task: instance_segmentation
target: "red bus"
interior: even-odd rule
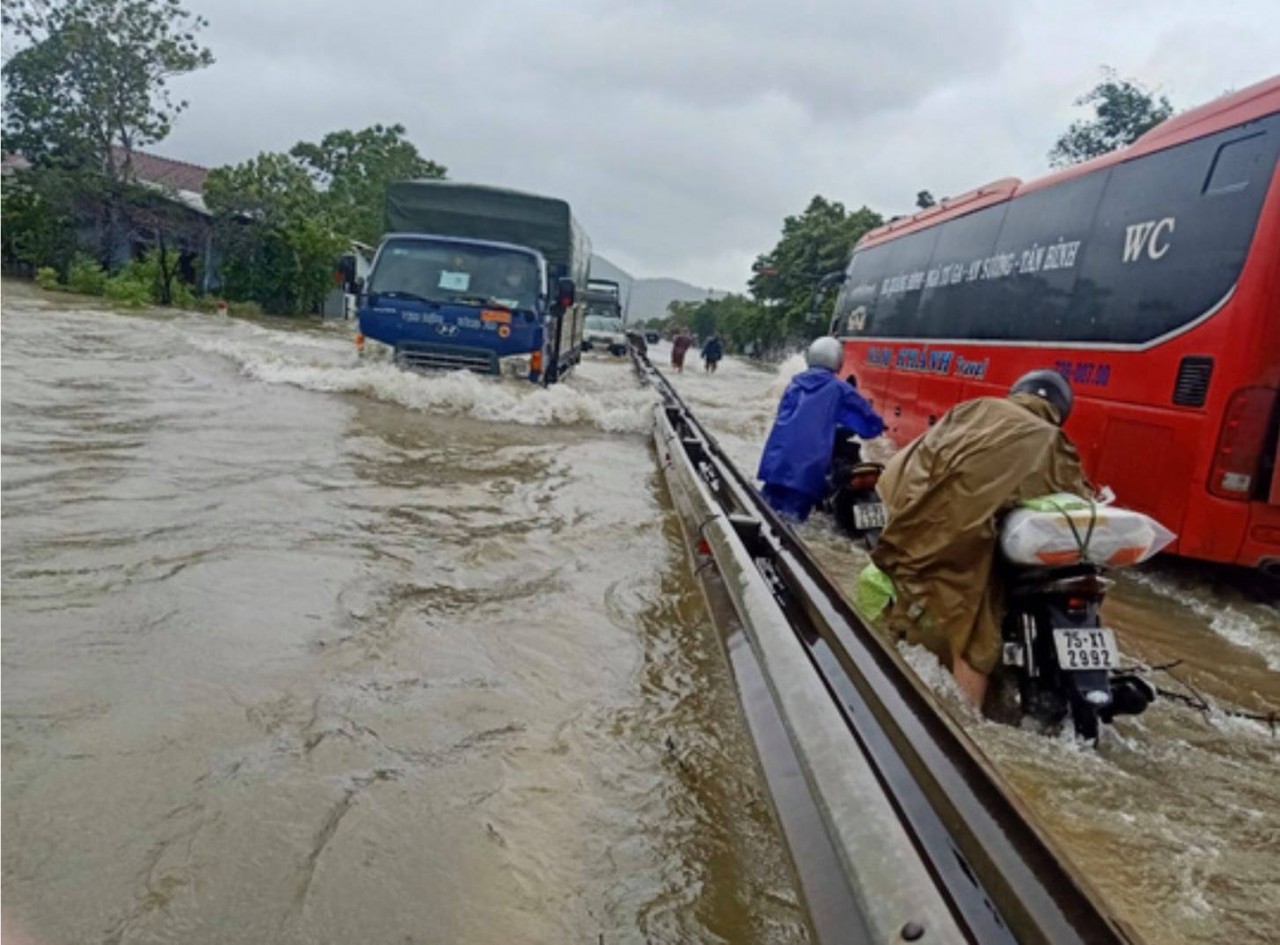
[[[1022,372],[1054,366],[1073,383],[1078,403],[1066,427],[1095,482],[1112,486],[1121,504],[1149,513],[1179,535],[1173,550],[1184,556],[1280,571],[1280,476],[1277,472],[1280,411],[1280,76],[1165,121],[1128,148],[1034,181],[1000,180],[870,232],[855,246],[838,299],[831,331],[845,341],[847,368],[885,416],[890,437],[900,445],[924,431],[953,404],[975,396],[1001,394]]]

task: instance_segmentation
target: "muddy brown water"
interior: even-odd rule
[[[3,871],[5,932],[38,943],[246,942],[798,942],[808,934],[721,658],[643,433],[648,401],[619,363],[589,364],[572,386],[549,393],[467,377],[422,377],[354,361],[349,329],[95,311],[9,283],[3,305]]]
[[[717,642],[696,588],[646,438],[649,398],[620,361],[591,357],[571,383],[548,391],[468,376],[421,376],[354,359],[348,327],[154,313],[116,313],[6,282],[0,333],[3,359],[3,865],[5,934],[31,942],[800,942],[810,937]],[[1117,728],[1095,753],[1069,740],[983,722],[964,713],[941,673],[914,654],[921,673],[1120,913],[1153,942],[1269,942],[1280,918],[1280,744],[1259,725],[1164,705]],[[1127,653],[1151,663],[1182,659],[1179,674],[1219,705],[1280,710],[1280,615],[1248,585],[1167,562],[1123,577],[1107,606]],[[675,382],[745,471],[752,472],[782,384],[795,364],[767,372],[730,359],[713,378],[689,371]],[[861,556],[818,522],[802,532],[838,580],[851,583]]]

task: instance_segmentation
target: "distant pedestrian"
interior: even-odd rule
[[[672,343],[671,364],[677,373],[682,373],[686,354],[693,343],[692,336],[687,328],[682,328]]]
[[[719,361],[723,358],[724,350],[722,341],[713,333],[703,345],[701,351],[705,371],[709,373],[715,373]]]

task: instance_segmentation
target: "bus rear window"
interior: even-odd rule
[[[1274,148],[1269,148],[1265,133],[1257,133],[1245,138],[1225,143],[1220,146],[1215,156],[1204,186],[1204,194],[1211,195],[1243,190],[1253,179],[1267,179],[1264,175],[1269,169],[1264,166],[1267,158],[1274,164]]]

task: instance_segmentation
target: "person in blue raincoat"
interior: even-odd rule
[[[763,483],[761,493],[772,508],[783,516],[796,521],[804,521],[826,492],[826,481],[837,427],[845,427],[864,439],[880,436],[885,427],[884,421],[850,383],[837,376],[843,362],[843,346],[833,336],[814,340],[806,354],[808,369],[795,376],[782,396],[775,421],[765,445],[757,476]]]

